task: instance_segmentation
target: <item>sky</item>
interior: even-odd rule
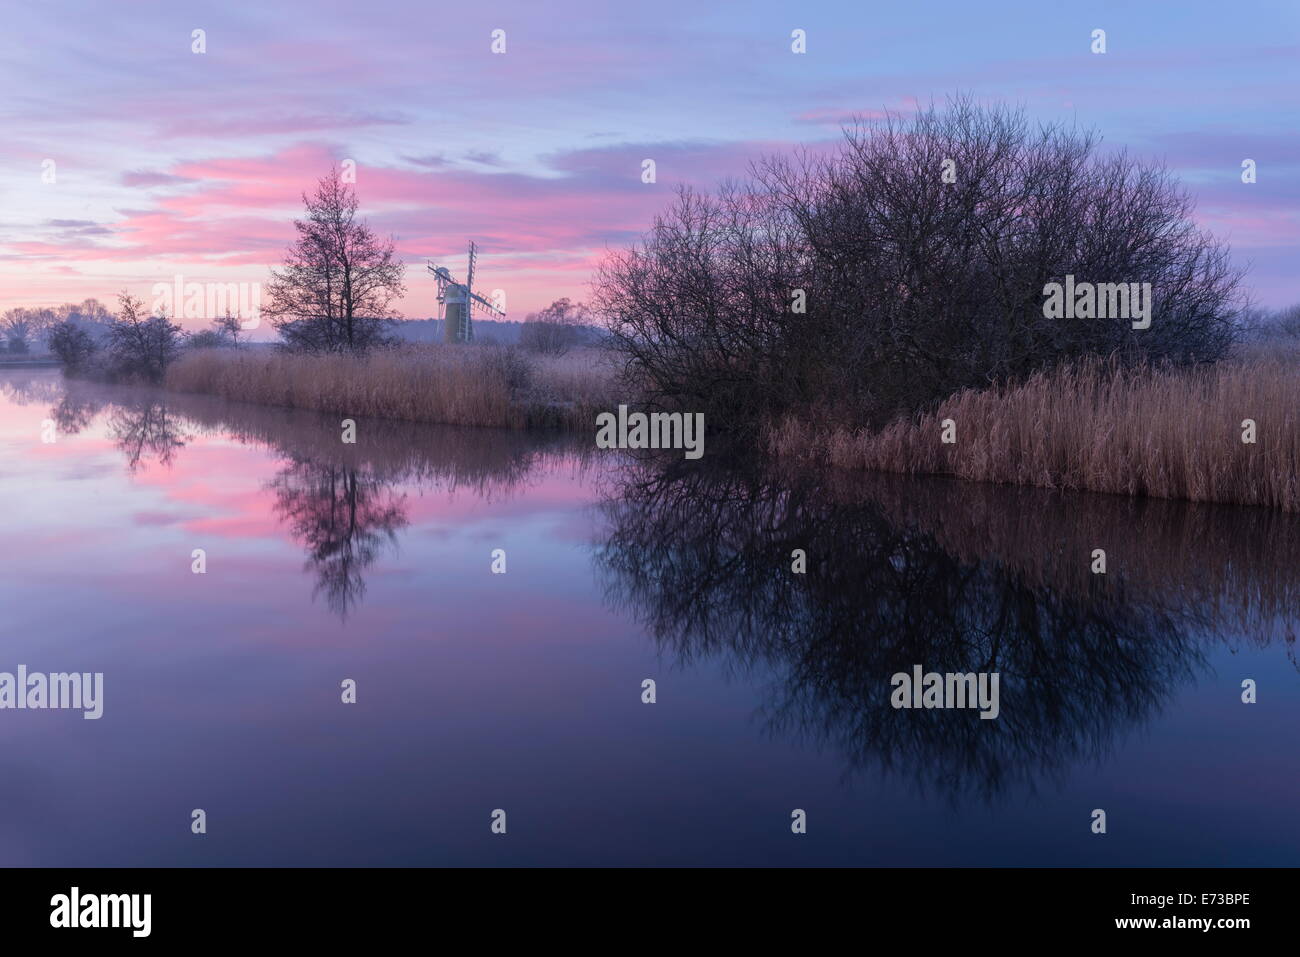
[[[710,188],[762,155],[836,142],[843,122],[892,110],[904,113],[957,92],[1025,108],[1034,118],[1096,128],[1107,145],[1169,164],[1197,199],[1197,221],[1229,243],[1258,302],[1276,308],[1300,300],[1300,2],[1097,2],[770,3],[437,2],[280,0],[273,3],[65,2],[7,3],[0,38],[0,309],[113,297],[124,287],[150,304],[154,282],[264,282],[291,242],[302,196],[332,164],[353,160],[362,214],[410,266],[401,311],[410,319],[434,315],[436,287],[423,265],[431,259],[461,275],[470,238],[479,245],[478,289],[504,291],[508,315],[516,320],[561,296],[586,300],[595,262],[640,236],[680,183]],[[1256,162],[1257,182],[1241,182],[1242,160]],[[1091,52],[1095,29],[1106,30],[1106,53]],[[642,181],[642,160],[655,160],[656,182]],[[795,29],[806,35],[806,53],[791,50]],[[505,53],[492,52],[495,30],[504,31]],[[194,53],[194,30],[202,30],[205,52]]]

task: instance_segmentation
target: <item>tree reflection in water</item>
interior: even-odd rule
[[[307,548],[307,568],[316,574],[317,583],[312,595],[325,594],[329,607],[343,619],[365,593],[364,573],[387,546],[396,547],[396,532],[408,524],[404,506],[405,497],[395,493],[391,484],[353,468],[307,460],[295,462],[280,471],[270,484],[276,497],[276,511],[286,522],[292,535]]]
[[[567,437],[370,420],[359,423],[357,444],[342,443],[339,417],[145,389],[105,386],[69,379],[50,413],[61,433],[71,435],[86,430],[102,413],[110,435],[133,472],[150,460],[168,468],[185,445],[200,435],[228,437],[240,443],[270,449],[283,461],[266,487],[274,494],[274,510],[307,554],[305,568],[316,577],[314,596],[324,595],[329,608],[344,619],[366,594],[366,574],[385,551],[397,547],[398,533],[408,525],[405,491],[439,489],[451,492],[463,489],[478,498],[496,502],[517,493],[533,479],[538,467],[563,459],[584,468],[585,456]]]
[[[768,731],[839,749],[851,770],[875,767],[910,777],[920,789],[987,798],[1102,758],[1122,733],[1152,718],[1172,694],[1204,667],[1206,643],[1215,629],[1235,629],[1242,640],[1269,641],[1267,622],[1295,605],[1298,561],[1279,574],[1279,557],[1300,558],[1300,528],[1295,518],[1259,509],[1230,509],[1003,488],[944,480],[863,475],[844,480],[770,475],[761,470],[643,461],[630,464],[611,482],[601,507],[609,528],[596,559],[610,603],[639,619],[657,643],[680,663],[715,658],[734,671],[772,679],[763,712]],[[920,664],[926,671],[1001,673],[1001,716],[982,721],[975,710],[896,710],[889,705],[890,677]],[[1104,543],[1112,552],[1108,575],[1090,573],[1091,551]],[[807,574],[792,573],[792,550],[807,551]]]

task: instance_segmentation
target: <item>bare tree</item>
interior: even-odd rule
[[[227,339],[232,347],[238,348],[241,343],[241,336],[244,330],[240,319],[227,311],[225,315],[212,320],[213,331]]]
[[[72,320],[66,319],[53,325],[49,335],[49,349],[68,371],[76,372],[83,371],[98,347],[93,337]]]
[[[214,319],[210,324],[211,328],[201,330],[187,335],[185,343],[188,348],[196,349],[238,347],[243,329],[239,319],[228,312],[223,316]]]
[[[575,304],[567,298],[561,298],[539,311],[528,315],[520,332],[520,344],[539,353],[562,356],[581,341],[581,329],[587,312],[582,304]]]
[[[114,317],[98,300],[91,298],[77,304],[63,304],[49,310],[51,322],[45,337],[49,350],[63,365],[65,370],[85,374],[100,349],[101,340],[105,340]]]
[[[1272,325],[1278,333],[1287,338],[1300,338],[1300,303],[1280,310],[1272,317]]]
[[[180,354],[184,333],[181,327],[162,315],[147,316],[142,301],[123,290],[119,295],[119,313],[109,328],[108,349],[112,374],[118,377],[156,382],[161,380],[169,364]]]
[[[390,306],[405,293],[404,264],[396,259],[393,240],[379,241],[366,223],[356,219],[358,203],[354,189],[343,181],[337,167],[318,182],[313,196],[302,195],[307,218],[293,221],[298,237],[287,253],[281,270],[273,270],[268,290],[268,304],[263,308],[289,349],[318,352],[362,351],[387,342],[386,327],[399,315]]]
[[[56,321],[72,320],[87,323],[105,325],[112,321],[112,315],[109,309],[96,299],[89,298],[78,304],[65,304],[57,307],[53,310]]]
[[[225,348],[230,346],[229,340],[217,330],[211,329],[204,329],[187,335],[185,342],[186,347],[190,349],[202,349]]]
[[[828,155],[799,154],[759,161],[749,182],[725,185],[712,196],[684,190],[637,247],[607,258],[598,275],[596,303],[634,375],[651,399],[713,413],[719,425],[751,426],[790,411],[825,413],[858,422],[878,422],[944,398],[960,389],[1014,380],[1045,366],[1089,354],[1116,354],[1125,360],[1204,361],[1222,357],[1240,333],[1240,274],[1229,265],[1226,248],[1195,226],[1190,198],[1161,166],[1138,163],[1124,154],[1100,156],[1094,134],[1060,126],[1034,127],[1022,113],[958,98],[905,120],[896,116],[846,130],[842,148]],[[1068,276],[1080,283],[1151,283],[1153,306],[1150,328],[1134,330],[1128,318],[1057,319],[1044,316],[1044,287]]]
[[[15,354],[27,354],[49,330],[54,323],[54,314],[51,309],[19,308],[8,309],[0,318],[0,332],[8,352]]]

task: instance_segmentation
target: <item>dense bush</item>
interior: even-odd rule
[[[96,343],[92,336],[70,319],[66,319],[51,326],[48,341],[50,352],[70,371],[82,371],[96,351]]]
[[[168,366],[180,355],[185,334],[181,327],[162,315],[146,316],[141,301],[123,292],[119,297],[120,312],[108,327],[107,350],[110,374],[113,378],[151,382],[160,382],[165,374]]]
[[[189,348],[198,349],[231,347],[231,341],[215,329],[206,329],[190,334],[185,341],[185,345]]]
[[[119,295],[119,314],[104,321],[96,321],[93,326],[102,330],[102,343],[90,334],[76,318],[68,318],[56,323],[49,333],[49,349],[68,371],[80,375],[119,381],[161,382],[169,365],[181,354],[186,335],[181,327],[162,315],[146,316],[142,301],[124,292]]]
[[[57,317],[52,310],[44,308],[30,308],[16,307],[0,315],[0,350],[16,355],[26,355],[46,337]]]
[[[1239,334],[1239,274],[1229,266],[1225,248],[1193,225],[1190,198],[1162,167],[1099,151],[1096,136],[1065,127],[1034,127],[1022,113],[957,99],[949,105],[850,129],[834,153],[761,160],[747,183],[726,185],[711,196],[684,189],[638,246],[607,258],[598,275],[596,301],[628,366],[651,400],[712,413],[717,427],[757,425],[791,411],[871,424],[933,404],[963,388],[1021,379],[1039,369],[1085,355],[1116,354],[1123,361],[1199,362],[1222,357]],[[1128,319],[1046,319],[1044,286],[1070,275],[1078,282],[1152,284],[1152,319],[1149,329],[1135,330]]]
[[[520,345],[530,350],[550,355],[563,355],[581,343],[583,337],[582,326],[585,316],[585,308],[580,304],[573,303],[566,297],[553,302],[538,312],[529,314],[520,330]]]

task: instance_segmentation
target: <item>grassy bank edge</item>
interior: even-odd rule
[[[1211,365],[1181,369],[1139,367],[1125,369],[1098,359],[1037,374],[1017,386],[962,391],[942,402],[932,411],[898,420],[877,432],[790,417],[766,430],[765,445],[774,456],[792,461],[818,462],[840,468],[912,474],[941,474],[979,481],[1206,502],[1259,505],[1300,512],[1300,363],[1293,351],[1257,351]]]
[[[181,358],[167,370],[164,387],[177,392],[209,394],[240,401],[355,416],[510,429],[541,428],[572,430],[594,428],[595,415],[614,404],[614,364],[609,354],[597,349],[578,350],[565,356],[544,356],[488,346],[434,346],[375,352],[364,356],[295,354],[231,349],[194,350]]]

